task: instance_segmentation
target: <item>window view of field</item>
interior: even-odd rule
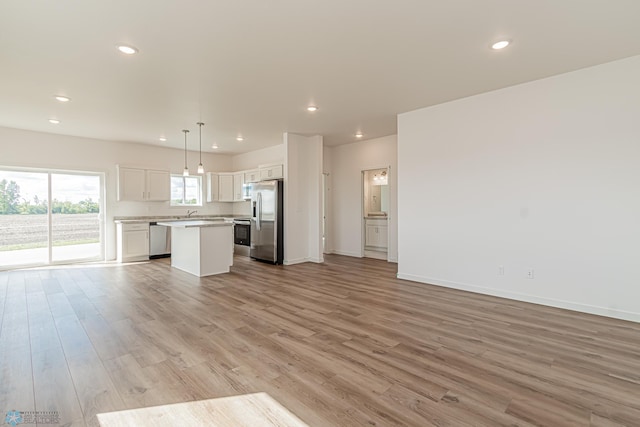
[[[51,260],[56,261],[96,257],[100,255],[100,235],[99,202],[86,195],[99,196],[99,176],[92,176],[0,171],[0,265],[21,265],[49,263],[49,246],[51,245]],[[48,191],[48,179],[51,179],[51,192],[53,200],[50,204],[46,198]],[[49,212],[51,212],[51,242],[49,238]]]
[[[0,214],[0,251],[8,251],[24,249],[42,248],[48,245],[47,215],[30,214],[8,215]],[[99,242],[99,228],[98,213],[87,213],[85,214],[54,214],[52,218],[52,246],[60,246]]]

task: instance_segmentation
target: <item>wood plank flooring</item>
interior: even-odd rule
[[[264,391],[310,426],[640,426],[640,324],[474,294],[395,279],[396,265],[382,261],[330,255],[324,264],[272,266],[237,256],[231,273],[200,279],[169,267],[168,259],[129,265],[112,264],[0,272],[0,417],[8,411],[58,411],[61,425],[95,425],[98,413],[252,393]]]

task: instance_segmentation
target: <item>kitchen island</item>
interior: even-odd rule
[[[171,228],[171,266],[199,277],[207,276],[229,272],[233,262],[233,224],[227,221],[197,220],[182,220],[176,221],[158,222],[158,225],[163,225]]]

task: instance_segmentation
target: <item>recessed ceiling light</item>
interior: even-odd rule
[[[511,42],[508,40],[503,40],[493,43],[491,46],[491,48],[495,50],[499,50],[503,49],[508,46]]]
[[[239,136],[235,139],[240,142],[244,140],[245,139],[241,136]]]
[[[361,132],[357,132],[355,135],[356,138],[362,138],[364,136]]]
[[[56,95],[55,98],[57,100],[60,102],[68,102],[72,99],[66,96],[60,95]]]
[[[138,49],[134,47],[126,45],[119,45],[117,47],[120,52],[128,55],[132,55],[137,53],[138,51]]]
[[[211,148],[213,149],[217,149],[219,148],[217,144],[215,143],[214,143]]]
[[[315,106],[312,105],[307,107],[307,111],[312,112],[314,112],[318,110],[318,108],[319,107]]]
[[[163,142],[166,142],[167,140],[167,138],[165,137],[159,137],[159,140]]]
[[[49,122],[53,124],[59,124],[60,122],[60,120],[56,119],[49,119]]]

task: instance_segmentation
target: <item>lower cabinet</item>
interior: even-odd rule
[[[117,223],[117,260],[120,262],[140,261],[149,259],[149,223]]]
[[[365,246],[373,248],[382,249],[387,249],[388,245],[388,226],[386,220],[381,220],[377,219],[373,220],[369,220],[367,219],[365,223]]]

